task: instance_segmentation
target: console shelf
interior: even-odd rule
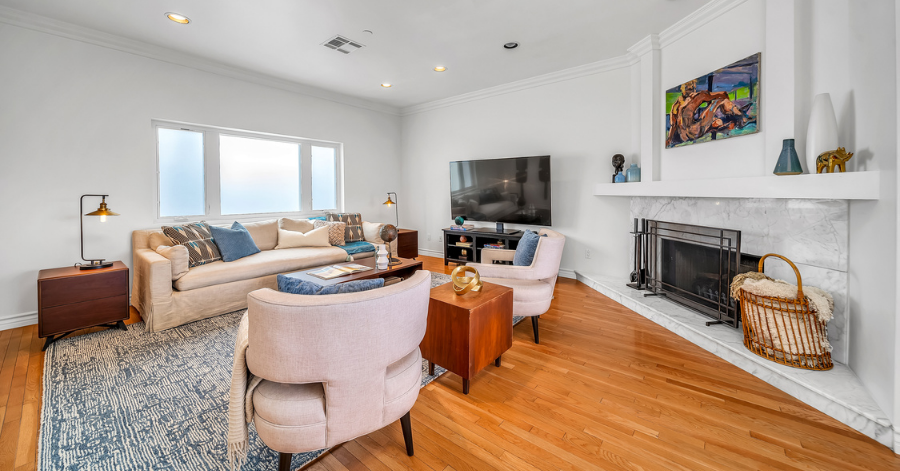
[[[880,171],[864,171],[828,174],[806,174],[790,176],[765,176],[693,180],[672,180],[626,183],[595,183],[593,194],[597,196],[654,196],[677,197],[810,199],[878,200],[880,196]]]
[[[508,232],[499,232],[489,229],[477,229],[461,231],[448,228],[443,230],[444,238],[444,264],[451,262],[462,264],[481,261],[481,252],[485,244],[491,244],[500,243],[504,244],[506,249],[514,250],[522,236],[522,231]],[[460,246],[461,237],[465,237],[472,246]]]

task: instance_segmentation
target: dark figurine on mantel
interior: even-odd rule
[[[623,172],[625,160],[623,154],[615,154],[612,158],[612,164],[616,172],[612,176],[612,183],[616,182],[615,180],[616,176]]]

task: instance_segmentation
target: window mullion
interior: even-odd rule
[[[310,213],[313,211],[312,192],[312,147],[309,141],[303,141],[300,146],[301,162],[300,169],[301,211],[304,213]]]
[[[211,130],[204,131],[207,184],[206,188],[207,208],[206,216],[213,218],[217,218],[221,216],[221,190],[219,148],[220,150],[219,133]]]

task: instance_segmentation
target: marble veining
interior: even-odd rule
[[[849,205],[846,200],[764,199],[726,199],[655,197],[632,197],[630,207],[631,217],[725,228],[741,231],[742,252],[759,255],[774,253],[784,255],[797,265],[805,285],[818,287],[832,294],[835,300],[834,318],[828,325],[828,338],[833,347],[832,358],[845,364],[849,357],[849,326],[848,281]],[[795,283],[796,278],[789,266],[778,259],[767,259],[765,272],[770,276]]]
[[[890,419],[875,402],[852,370],[843,363],[835,362],[833,369],[828,371],[815,371],[793,368],[769,361],[755,355],[744,347],[742,331],[721,325],[705,326],[706,318],[693,311],[661,298],[643,297],[642,292],[625,287],[625,278],[604,276],[576,271],[576,278],[595,290],[680,336],[744,370],[892,449],[896,439]]]

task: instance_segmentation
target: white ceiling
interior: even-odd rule
[[[193,0],[188,2],[172,0],[0,0],[0,5],[191,54],[236,67],[401,108],[453,96],[622,55],[626,49],[650,33],[658,33],[703,5],[708,0],[379,0]],[[363,44],[367,47],[347,55],[319,45],[338,33]],[[189,25],[178,25],[163,16],[168,11],[184,14],[193,20]],[[518,41],[521,47],[507,51],[501,46],[508,41]],[[436,64],[448,67],[444,74],[431,71]],[[381,88],[382,81],[394,84],[390,89]]]

